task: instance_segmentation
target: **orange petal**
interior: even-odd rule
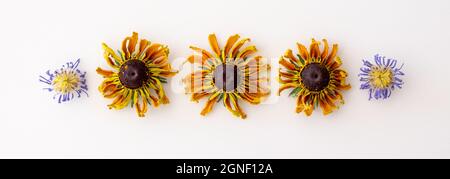
[[[247,39],[243,39],[236,43],[237,44],[233,46],[231,50],[230,54],[228,54],[228,57],[233,58],[235,58],[237,54],[238,54],[240,49],[245,43],[250,41],[250,39],[246,38]]]
[[[299,86],[299,84],[293,83],[287,83],[289,84],[284,84],[280,87],[278,91],[278,95],[280,95],[282,91],[283,91],[290,88],[295,88]]]
[[[293,64],[287,61],[282,57],[281,59],[280,57],[279,64],[280,64],[290,70],[294,71],[296,70],[296,66]]]
[[[294,56],[292,50],[290,49],[288,49],[285,53],[284,57],[289,59],[291,62],[291,63],[299,65],[300,64],[300,60],[296,57]]]
[[[221,53],[221,51],[217,41],[216,35],[214,34],[210,34],[208,38],[209,40],[210,45],[212,49],[215,53],[218,56],[216,57],[220,57]]]
[[[229,94],[231,95],[229,96],[232,104],[234,108],[235,113],[239,115],[237,116],[243,119],[246,119],[247,116],[240,107],[238,101],[237,97],[233,94]]]
[[[327,58],[327,64],[331,64],[335,59],[338,51],[338,45],[336,44],[334,44],[332,50],[330,54]]]
[[[111,71],[107,70],[104,70],[98,67],[96,70],[97,73],[101,75],[105,78],[108,78],[114,75],[115,73]]]
[[[328,55],[329,49],[329,45],[327,40],[325,39],[323,39],[324,47],[323,51],[321,55],[321,59],[324,60],[325,60]]]
[[[302,101],[302,95],[299,95],[297,98],[296,113],[300,113],[303,112],[304,108],[304,103]]]
[[[303,59],[303,60],[307,61],[310,57],[306,47],[303,45],[299,43],[297,43],[297,45],[300,55]]]
[[[227,56],[229,52],[233,46],[240,37],[240,36],[236,34],[236,35],[229,37],[229,39],[228,39],[224,49],[224,54],[223,52],[222,57],[224,60]]]
[[[212,96],[207,102],[205,106],[201,112],[202,117],[203,116],[205,116],[210,112],[211,112],[214,106],[217,102],[217,99],[219,95],[218,95],[219,93],[218,92]]]
[[[135,50],[137,42],[138,42],[138,33],[134,32],[133,32],[132,36],[128,45],[128,50],[130,54],[133,54]]]
[[[320,54],[320,49],[319,44],[316,40],[315,42],[315,39],[312,39],[312,42],[310,46],[310,54],[312,58],[317,59],[319,58]]]
[[[213,58],[212,54],[205,50],[194,46],[190,46],[191,49],[203,55],[204,56],[208,59],[214,59],[214,56]]]
[[[141,56],[142,53],[144,53],[144,51],[147,47],[149,45],[149,41],[144,39],[142,39],[141,41],[140,39],[139,47],[139,51],[138,56]]]

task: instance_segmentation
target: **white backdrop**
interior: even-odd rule
[[[444,0],[363,0],[276,0],[243,1],[239,0],[173,0],[121,1],[115,0],[81,1],[23,1],[17,0],[0,2],[0,49],[1,54],[0,153],[0,158],[233,158],[450,158],[450,82],[449,78],[450,58],[450,1]],[[121,40],[135,31],[142,37],[169,45],[172,60],[190,55],[189,44],[209,48],[207,38],[209,33],[215,32],[223,45],[230,34],[238,33],[244,37],[249,37],[259,50],[259,54],[267,58],[277,58],[287,49],[296,47],[296,42],[309,43],[311,38],[321,39],[326,38],[333,43],[339,43],[343,66],[349,73],[349,82],[354,87],[343,94],[347,103],[332,115],[323,116],[319,111],[309,118],[294,113],[295,100],[285,95],[261,106],[242,105],[249,116],[245,121],[232,117],[221,104],[206,118],[199,115],[204,103],[197,104],[190,102],[189,97],[177,90],[178,81],[166,86],[171,101],[170,105],[150,110],[146,118],[140,120],[133,109],[113,112],[106,107],[111,101],[104,99],[96,89],[103,79],[95,73],[96,67],[108,67],[102,56],[101,42],[105,42],[115,49],[119,48]],[[377,53],[396,58],[405,63],[406,83],[401,91],[395,91],[390,100],[369,102],[367,92],[359,90],[358,74],[362,58],[370,58]],[[51,99],[51,95],[41,89],[43,85],[38,82],[38,76],[48,69],[60,67],[64,62],[78,58],[82,60],[80,67],[88,72],[89,98],[82,98],[61,106]]]

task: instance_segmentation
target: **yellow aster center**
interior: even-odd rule
[[[370,81],[373,87],[374,86],[376,88],[387,88],[392,83],[393,79],[393,74],[391,69],[387,68],[374,67],[369,74],[370,78]]]
[[[80,80],[79,76],[76,73],[72,72],[67,72],[65,71],[61,73],[56,75],[54,80],[53,81],[53,86],[55,91],[62,93],[67,93],[72,91],[76,89]]]

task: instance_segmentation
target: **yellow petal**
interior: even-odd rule
[[[279,65],[280,64],[286,68],[290,70],[294,71],[296,70],[296,66],[290,62],[286,61],[282,56],[279,61]]]
[[[237,44],[233,46],[229,54],[228,55],[229,58],[236,58],[236,56],[239,52],[240,49],[245,43],[250,41],[250,39],[248,38],[246,38],[241,40],[237,43],[235,43]]]
[[[257,48],[254,46],[248,46],[250,47],[246,47],[243,51],[239,52],[239,53],[236,58],[239,59],[245,59],[251,55],[257,52]]]
[[[320,54],[320,49],[319,44],[316,40],[315,42],[315,39],[312,39],[312,42],[310,46],[310,54],[312,58],[317,59],[318,59],[318,58]]]
[[[287,83],[289,84],[284,84],[280,87],[278,91],[278,95],[280,95],[282,91],[283,91],[290,88],[295,88],[299,86],[299,84],[297,83]]]
[[[303,45],[299,43],[297,43],[297,45],[300,55],[303,59],[304,60],[306,61],[310,59],[310,57],[306,47]]]
[[[102,43],[102,46],[104,50],[104,57],[107,62],[112,68],[116,69],[120,68],[120,66],[123,62],[121,58],[117,56],[115,52],[109,47],[104,43]]]
[[[208,38],[209,40],[210,45],[212,49],[215,53],[218,56],[216,57],[220,57],[221,53],[220,47],[219,47],[217,39],[215,34],[210,34]]]
[[[227,57],[226,54],[227,56],[230,50],[236,42],[240,37],[240,36],[236,34],[236,35],[229,37],[229,39],[228,39],[223,52],[222,54],[222,58],[224,61]]]
[[[138,41],[138,33],[134,32],[133,32],[132,36],[128,45],[128,50],[130,54],[133,54],[135,51],[136,45]]]
[[[213,108],[216,103],[219,92],[218,92],[214,95],[213,95],[214,97],[209,99],[206,104],[204,108],[202,110],[200,114],[203,116],[205,116],[210,112],[211,112]]]
[[[190,46],[191,49],[201,54],[207,58],[208,59],[213,59],[214,57],[209,52],[205,50],[194,46]]]
[[[330,54],[327,58],[327,63],[330,64],[334,61],[337,54],[338,49],[338,45],[336,44],[334,44],[332,50]]]
[[[325,60],[328,55],[329,49],[329,45],[326,39],[323,39],[324,47],[324,48],[321,55],[321,59],[324,60]]]
[[[111,71],[107,70],[104,70],[98,67],[96,70],[97,73],[101,75],[105,78],[107,78],[112,77],[115,73]]]

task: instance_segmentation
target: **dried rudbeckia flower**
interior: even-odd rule
[[[359,89],[365,90],[369,90],[369,101],[373,98],[377,99],[386,99],[390,97],[392,92],[395,88],[401,88],[404,83],[400,76],[403,76],[404,74],[401,70],[403,66],[397,67],[397,60],[393,59],[388,59],[379,55],[375,55],[375,65],[366,60],[362,60],[364,65],[361,69],[361,73],[357,76],[361,77],[360,80],[362,83]]]
[[[187,62],[191,63],[193,68],[197,64],[200,70],[193,69],[191,74],[187,75],[183,80],[185,84],[185,89],[187,94],[191,94],[191,100],[197,102],[201,99],[207,97],[208,99],[204,108],[200,114],[206,116],[213,108],[216,103],[223,102],[224,106],[235,116],[245,119],[246,115],[240,107],[239,102],[241,100],[254,104],[259,104],[263,98],[270,94],[270,90],[267,88],[268,78],[266,74],[270,69],[270,65],[263,63],[262,56],[253,56],[257,51],[255,46],[250,46],[243,48],[244,44],[251,40],[246,38],[241,40],[239,35],[231,36],[223,49],[220,48],[215,35],[212,33],[209,37],[209,41],[213,54],[203,49],[191,46],[190,48],[198,53],[188,57]]]
[[[88,97],[88,88],[86,82],[86,72],[78,70],[78,66],[80,62],[79,58],[76,62],[68,62],[59,69],[54,71],[48,70],[45,76],[40,76],[39,81],[49,86],[43,89],[54,93],[53,99],[57,100],[59,104],[60,103],[70,101],[76,97],[80,98],[84,94]]]
[[[114,99],[112,103],[107,106],[111,109],[122,109],[130,104],[135,107],[139,117],[144,117],[148,109],[148,105],[152,105],[157,108],[161,104],[168,104],[169,100],[164,91],[163,84],[167,82],[167,78],[174,76],[177,72],[172,71],[168,58],[169,50],[167,46],[150,42],[144,39],[140,39],[138,47],[138,34],[134,32],[131,37],[126,37],[122,44],[122,49],[118,50],[117,54],[109,47],[103,43],[104,57],[109,65],[115,70],[110,71],[97,68],[97,73],[103,76],[105,79],[99,87],[99,91],[107,98]]]
[[[297,43],[299,54],[295,56],[290,48],[280,59],[279,62],[282,67],[279,71],[279,81],[281,84],[278,95],[284,90],[294,88],[289,95],[297,98],[297,102],[296,113],[304,112],[308,116],[310,116],[315,108],[321,107],[324,115],[330,114],[333,110],[338,108],[337,102],[344,103],[343,97],[340,90],[347,90],[352,87],[345,82],[347,75],[346,71],[339,69],[342,63],[340,57],[337,57],[338,45],[334,44],[330,53],[327,40],[323,40],[324,48],[320,51],[320,42],[316,41],[313,38],[309,53],[304,45]]]

